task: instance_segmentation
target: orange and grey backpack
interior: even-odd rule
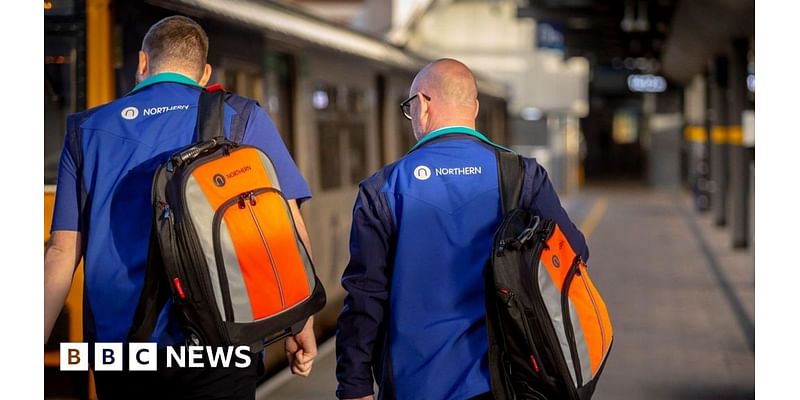
[[[550,399],[588,400],[592,395],[611,348],[613,337],[611,322],[604,302],[590,279],[585,263],[573,250],[564,234],[553,220],[542,219],[519,206],[524,170],[522,158],[510,153],[498,153],[498,171],[504,219],[495,234],[494,247],[486,272],[487,324],[489,339],[489,366],[492,394],[496,400],[527,399],[545,400]]]
[[[191,345],[218,346],[246,345],[255,351],[301,330],[309,316],[322,309],[326,301],[324,289],[317,277],[309,255],[297,231],[289,205],[282,192],[276,171],[268,156],[258,148],[239,144],[246,119],[231,122],[231,141],[224,136],[223,108],[226,101],[237,102],[242,110],[258,106],[253,102],[242,106],[242,98],[220,91],[204,91],[200,94],[196,132],[197,142],[174,153],[155,173],[152,187],[153,225],[144,283],[129,339],[138,342],[148,341],[165,301],[174,303],[173,311],[182,323],[187,343]]]

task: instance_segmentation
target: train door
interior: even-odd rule
[[[345,58],[332,56],[315,56],[304,59],[301,69],[302,80],[297,115],[298,128],[305,132],[302,149],[308,154],[298,156],[312,166],[307,176],[315,198],[304,209],[312,243],[314,256],[319,276],[325,286],[329,296],[330,312],[322,314],[321,318],[335,319],[340,309],[343,295],[339,280],[349,258],[348,243],[352,208],[359,182],[379,168],[380,155],[377,118],[375,84],[377,80],[373,71]]]
[[[292,112],[293,114],[293,103],[292,99],[294,83],[293,72],[293,58],[287,54],[272,52],[266,52],[265,62],[263,68],[255,63],[228,57],[223,57],[215,74],[215,80],[228,90],[237,94],[257,100],[259,104],[270,116],[284,143],[291,154],[295,156]]]

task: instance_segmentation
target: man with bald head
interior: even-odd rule
[[[426,66],[418,73],[411,86],[408,99],[401,103],[402,112],[411,122],[417,142],[407,155],[361,182],[354,208],[350,244],[351,258],[342,278],[342,284],[347,293],[337,329],[337,396],[341,399],[374,399],[373,386],[376,381],[380,389],[378,399],[442,400],[491,399],[487,354],[488,350],[483,272],[491,253],[493,236],[502,219],[497,172],[497,152],[511,151],[494,143],[476,129],[475,120],[480,109],[475,78],[467,66],[453,59],[440,59]],[[584,238],[563,210],[544,169],[532,159],[525,159],[525,177],[520,204],[544,218],[552,218],[563,228],[573,247],[586,261],[588,252]]]

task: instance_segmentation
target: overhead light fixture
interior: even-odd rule
[[[636,66],[636,64],[635,59],[634,59],[630,57],[626,57],[623,62],[624,67],[629,70],[633,70]]]
[[[640,0],[638,4],[637,17],[634,23],[634,29],[637,31],[644,32],[649,30],[649,24],[647,12],[647,6],[646,1]]]
[[[639,0],[636,9],[632,0],[627,0],[625,3],[624,17],[620,24],[621,29],[625,32],[643,32],[649,30],[649,21],[647,13],[647,8],[646,1],[642,0]]]
[[[634,28],[634,7],[632,1],[629,0],[625,2],[625,8],[624,15],[623,19],[620,24],[622,30],[626,32],[631,32]]]

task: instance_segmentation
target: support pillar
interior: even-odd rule
[[[695,209],[701,212],[707,211],[710,205],[709,194],[709,180],[708,137],[706,128],[707,112],[707,81],[703,75],[696,75],[684,92],[684,115],[686,122],[684,129],[684,139],[688,155],[687,160],[687,178],[689,186],[693,194]]]
[[[709,112],[710,138],[710,156],[711,176],[710,195],[713,220],[717,226],[725,226],[727,221],[728,198],[727,194],[729,185],[728,180],[728,135],[727,124],[729,123],[727,101],[728,69],[728,59],[724,56],[717,56],[712,61],[709,70],[710,108]]]
[[[748,41],[744,39],[735,39],[731,42],[728,100],[728,120],[729,172],[730,206],[729,215],[733,246],[739,248],[746,247],[748,243],[748,224],[749,163],[749,149],[743,145],[742,115],[746,108],[747,90],[747,63]]]

